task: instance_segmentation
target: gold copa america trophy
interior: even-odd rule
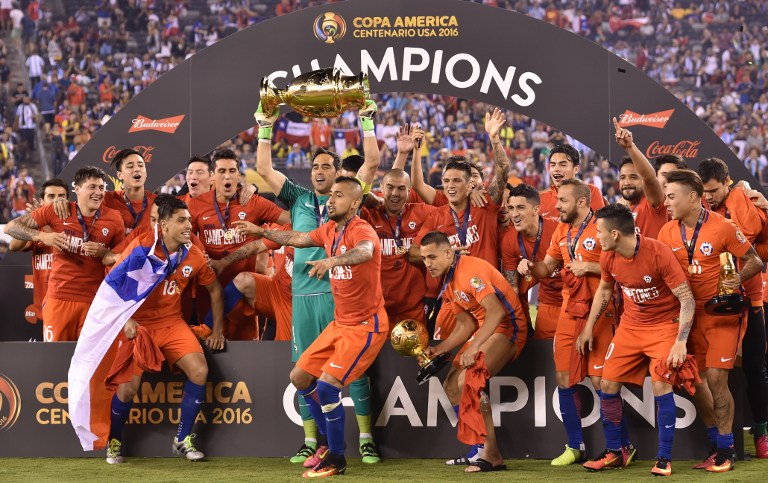
[[[723,281],[735,278],[737,271],[731,256],[727,251],[720,254],[720,275],[718,287],[718,294],[705,304],[705,311],[708,315],[723,316],[736,314],[742,311],[744,304],[744,300],[739,290],[726,289],[723,285]]]
[[[305,73],[297,77],[284,89],[279,89],[266,77],[262,79],[260,90],[260,99],[264,113],[272,113],[279,105],[286,104],[304,116],[329,118],[338,116],[350,108],[362,109],[370,95],[370,89],[367,74],[363,73],[353,76],[342,75],[340,70],[335,68],[327,68]]]
[[[406,319],[396,324],[391,333],[391,343],[395,351],[403,355],[408,356],[415,357],[418,363],[421,368],[418,373],[416,379],[419,384],[423,384],[431,377],[438,373],[449,361],[451,356],[449,353],[444,353],[431,359],[424,352],[428,345],[429,336],[425,327],[422,323],[412,319]]]

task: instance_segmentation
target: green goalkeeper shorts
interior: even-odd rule
[[[323,294],[292,297],[292,327],[293,331],[292,350],[292,362],[296,362],[301,354],[309,347],[334,318],[334,301],[331,292]]]

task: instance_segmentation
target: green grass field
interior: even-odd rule
[[[193,464],[177,458],[129,458],[123,465],[107,465],[102,458],[77,459],[71,458],[1,458],[0,463],[0,482],[15,482],[75,481],[82,482],[99,480],[113,482],[131,481],[188,483],[218,481],[266,481],[273,482],[301,480],[302,468],[298,465],[292,465],[284,458],[216,458]],[[602,473],[590,473],[577,466],[554,468],[545,460],[507,460],[508,471],[492,473],[464,475],[462,468],[444,466],[444,460],[389,460],[377,465],[364,465],[358,460],[350,459],[347,474],[335,479],[342,482],[351,480],[368,482],[391,481],[514,481],[535,482],[583,481],[611,482],[620,480],[624,483],[656,481],[650,473],[651,461],[640,461],[623,470],[613,470]],[[760,482],[768,480],[768,460],[754,460],[738,463],[734,470],[725,474],[707,474],[704,470],[692,470],[693,461],[673,461],[673,481],[740,482]]]

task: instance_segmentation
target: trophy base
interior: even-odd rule
[[[423,384],[431,377],[440,372],[451,359],[451,353],[443,353],[436,357],[419,370],[416,380],[419,385]]]
[[[705,304],[705,313],[709,315],[718,316],[724,316],[737,314],[741,312],[744,306],[744,300],[740,293],[733,293],[735,294],[722,295],[718,295],[714,297]]]

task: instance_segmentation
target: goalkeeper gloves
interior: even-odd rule
[[[272,128],[278,117],[279,113],[279,106],[275,108],[271,115],[267,115],[263,110],[262,104],[260,102],[256,111],[254,114],[254,118],[259,126],[258,138],[271,140]]]
[[[359,114],[361,125],[363,131],[374,131],[374,125],[373,116],[377,111],[377,107],[376,103],[372,100],[368,99],[365,104],[364,108],[359,110]]]

